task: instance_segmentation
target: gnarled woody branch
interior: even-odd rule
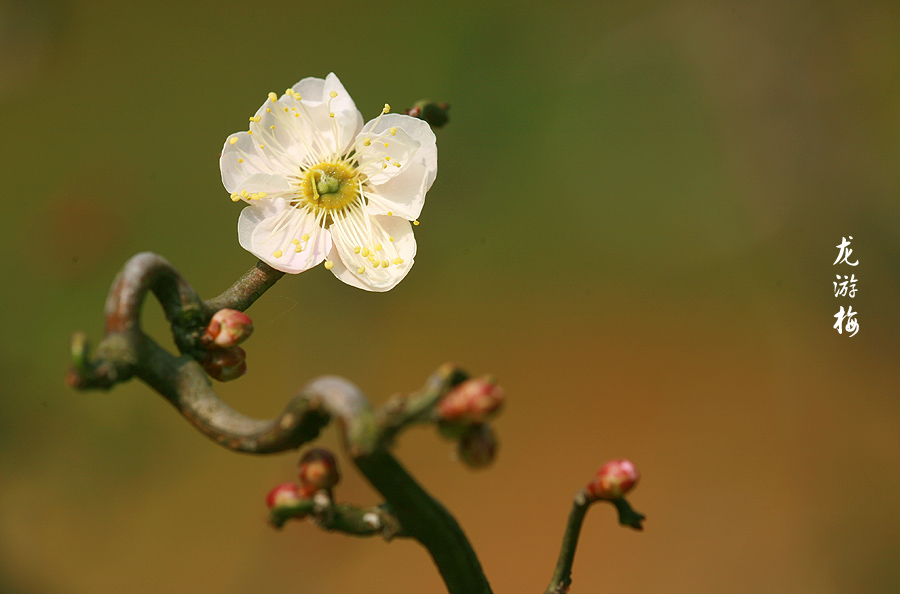
[[[283,275],[260,262],[220,296],[203,302],[185,279],[164,258],[148,252],[134,256],[115,279],[106,303],[106,332],[94,358],[89,357],[86,337],[80,333],[73,338],[73,365],[68,374],[69,384],[80,389],[107,388],[136,376],[161,394],[196,428],[221,445],[238,452],[264,454],[295,449],[317,437],[320,430],[334,417],[342,433],[345,447],[355,464],[382,496],[399,523],[403,534],[419,540],[431,554],[451,594],[487,594],[491,591],[475,553],[455,519],[413,479],[385,447],[398,427],[416,421],[419,408],[392,401],[390,408],[376,413],[358,387],[339,377],[321,377],[306,385],[273,420],[254,420],[234,410],[217,397],[197,359],[202,357],[201,336],[214,312],[224,307],[245,310]],[[173,356],[142,332],[140,321],[141,308],[147,292],[152,292],[161,303],[181,355]],[[449,364],[440,368],[419,393],[400,400],[411,403],[434,402],[467,376]]]

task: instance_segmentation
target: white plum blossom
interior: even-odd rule
[[[234,133],[226,140],[220,161],[223,182],[233,201],[247,202],[239,217],[238,232],[240,245],[275,269],[288,273],[300,273],[322,262],[343,282],[368,291],[388,291],[404,278],[413,264],[416,248],[411,222],[416,225],[427,193],[437,174],[437,152],[434,133],[426,122],[406,115],[390,114],[387,104],[378,117],[364,125],[362,116],[337,77],[332,72],[325,79],[305,78],[278,97],[274,92],[250,120],[249,131]]]

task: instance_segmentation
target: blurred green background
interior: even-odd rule
[[[243,128],[269,91],[279,92],[305,77],[337,72],[367,120],[387,101],[398,110],[425,96],[451,102],[451,124],[438,133],[439,173],[416,231],[420,251],[412,273],[389,294],[369,294],[342,284],[322,267],[283,279],[250,310],[258,331],[248,344],[250,374],[218,391],[233,407],[260,418],[274,415],[297,388],[316,375],[336,373],[356,381],[377,404],[396,391],[413,391],[444,360],[500,377],[509,405],[496,425],[502,443],[496,465],[474,473],[451,460],[452,446],[424,428],[403,436],[397,455],[456,515],[471,538],[497,593],[543,591],[551,573],[572,496],[609,457],[630,457],[644,473],[631,502],[649,516],[644,534],[617,527],[612,509],[600,506],[589,515],[574,568],[575,592],[652,593],[894,593],[900,590],[900,340],[900,6],[895,2],[711,1],[368,3],[190,1],[4,0],[0,3],[0,160],[5,200],[0,365],[0,593],[443,592],[443,586],[425,551],[413,543],[350,539],[299,522],[278,533],[265,525],[264,496],[273,485],[294,479],[295,454],[260,458],[232,454],[202,437],[144,385],[134,381],[106,393],[77,393],[63,386],[70,332],[101,336],[103,299],[118,268],[137,251],[152,250],[168,258],[205,297],[215,295],[256,262],[235,240],[238,211],[221,186],[217,158],[226,135]],[[337,497],[362,504],[378,502],[375,494],[348,467]],[[839,303],[857,310],[860,330],[852,339],[831,329]],[[859,278],[856,299],[833,297],[835,271]],[[833,266],[841,236],[852,236],[856,269]],[[146,328],[170,346],[158,306],[148,306]]]

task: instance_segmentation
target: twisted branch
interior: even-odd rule
[[[376,412],[357,386],[340,377],[320,377],[307,384],[276,418],[266,421],[249,418],[228,406],[213,392],[209,379],[197,361],[203,348],[200,339],[214,312],[223,307],[245,310],[283,275],[260,262],[220,296],[204,302],[182,276],[162,257],[147,252],[132,257],[115,280],[106,303],[106,335],[98,346],[96,357],[91,359],[86,338],[81,333],[72,338],[73,364],[68,376],[69,383],[78,389],[107,388],[136,376],[159,393],[202,433],[232,451],[254,454],[266,454],[295,449],[312,440],[331,419],[335,419],[341,431],[345,447],[354,463],[385,499],[385,505],[399,524],[396,533],[416,539],[430,552],[451,594],[490,594],[490,588],[473,549],[455,519],[411,477],[385,447],[398,429],[420,419],[423,402],[434,402],[467,376],[451,365],[441,367],[418,393],[392,401],[387,409]],[[158,298],[170,323],[180,356],[170,354],[142,331],[140,323],[141,307],[148,291]],[[338,516],[332,516],[330,527],[362,535],[377,533],[360,524],[362,516],[351,508],[340,507]]]

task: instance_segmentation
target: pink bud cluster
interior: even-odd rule
[[[326,491],[330,501],[330,490],[340,482],[340,475],[335,457],[329,450],[322,448],[313,448],[304,453],[299,462],[298,467],[299,485],[292,483],[282,483],[269,492],[266,498],[267,507],[274,513],[273,517],[282,517],[280,521],[272,523],[279,527],[288,518],[304,518],[309,511],[301,511],[298,507],[302,503],[313,499],[317,492]]]
[[[503,389],[491,378],[486,377],[468,379],[453,388],[438,402],[436,409],[439,430],[445,437],[458,439],[458,454],[461,461],[473,468],[481,468],[490,464],[496,456],[497,442],[494,433],[487,423],[502,407],[505,396]]]
[[[638,482],[640,475],[633,462],[626,459],[614,459],[601,466],[593,479],[586,487],[587,494],[593,499],[599,499],[614,500],[622,498]]]
[[[322,490],[330,490],[340,482],[340,475],[335,457],[330,450],[322,448],[314,448],[307,451],[302,457],[298,465],[298,473],[301,484],[301,492],[311,496],[314,492]]]
[[[201,339],[201,343],[208,351],[207,357],[201,363],[209,376],[221,382],[234,380],[242,376],[246,371],[246,352],[236,345],[248,338],[253,333],[253,324],[251,318],[242,312],[225,308],[217,311],[212,317]]]
[[[269,509],[273,509],[277,508],[282,509],[295,506],[304,498],[301,494],[300,489],[296,484],[290,483],[282,483],[269,492],[266,498],[266,502]]]
[[[502,406],[505,396],[503,389],[490,378],[484,377],[469,379],[454,387],[440,401],[436,407],[441,420],[446,422],[468,424],[483,423],[498,412]]]
[[[227,348],[235,346],[248,338],[253,333],[253,324],[251,318],[241,311],[226,308],[217,311],[212,317],[202,339],[203,344],[209,348]]]

